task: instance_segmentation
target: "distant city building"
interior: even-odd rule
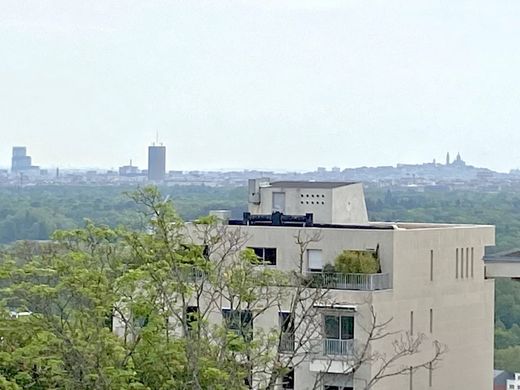
[[[166,161],[166,146],[159,146],[153,145],[148,147],[148,179],[152,181],[160,181],[164,180],[165,176],[166,169],[165,165]]]
[[[462,159],[460,153],[458,153],[456,158],[452,165],[461,167],[466,165],[466,164]]]
[[[12,159],[11,170],[13,173],[29,169],[31,166],[31,157],[27,155],[27,151],[26,147],[15,146],[12,150]]]
[[[119,167],[119,176],[137,176],[141,174],[140,169],[139,171],[138,167],[132,165],[132,161],[131,159],[129,165],[127,165]]]
[[[447,152],[446,159],[446,165],[450,165],[450,156],[449,152]]]
[[[39,166],[33,166],[31,157],[27,155],[27,148],[20,146],[14,146],[12,150],[12,156],[11,173],[17,173],[22,172],[28,174],[32,173],[33,174],[39,174]]]

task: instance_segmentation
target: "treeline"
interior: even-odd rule
[[[133,228],[138,228],[141,222],[135,204],[126,194],[136,189],[134,187],[92,186],[55,186],[42,187],[0,188],[0,244],[5,244],[20,240],[46,240],[56,230],[83,226],[86,218],[112,227],[123,225]],[[161,188],[161,192],[173,199],[178,212],[183,219],[190,220],[208,214],[209,210],[223,208],[230,209],[234,217],[240,218],[241,212],[246,206],[246,188],[215,188],[200,186],[176,186]]]

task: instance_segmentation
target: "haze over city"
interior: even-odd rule
[[[27,144],[36,163],[42,166],[83,167],[118,167],[133,159],[134,165],[146,166],[146,147],[158,136],[168,148],[167,169],[263,168],[308,170],[320,166],[357,167],[442,160],[447,152],[461,152],[470,164],[502,171],[520,167],[518,146],[520,59],[515,43],[520,31],[520,3],[509,1],[459,1],[455,2],[395,1],[233,1],[223,2],[121,1],[107,0],[101,2],[2,0],[0,14],[0,49],[4,54],[0,69],[0,166],[10,166],[11,146]]]

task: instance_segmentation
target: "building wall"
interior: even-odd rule
[[[305,187],[299,188],[274,186],[276,185],[260,187],[260,204],[249,203],[249,211],[253,214],[271,214],[273,211],[273,194],[278,192],[285,193],[285,208],[282,212],[287,215],[303,215],[307,213],[312,213],[314,218],[314,223],[345,224],[368,224],[368,218],[362,185],[359,183],[355,183],[333,188],[322,187],[324,188]]]
[[[494,228],[465,226],[436,229],[414,229],[397,231],[395,235],[394,248],[394,282],[392,294],[374,294],[374,308],[382,317],[395,318],[392,322],[395,330],[402,329],[411,331],[411,314],[413,310],[413,334],[423,333],[426,337],[425,346],[433,340],[437,340],[446,345],[448,350],[437,368],[432,374],[432,387],[429,383],[429,372],[425,369],[414,373],[412,380],[412,389],[461,389],[484,390],[492,388],[493,380],[493,352],[494,280],[484,280],[484,265],[483,260],[484,246],[494,244]],[[401,376],[388,379],[376,386],[375,390],[392,389],[410,389],[410,376]],[[456,248],[469,248],[469,272],[466,278],[466,262],[464,258],[464,278],[460,277],[460,256],[458,276],[456,270]],[[473,277],[471,277],[471,247],[474,253]],[[431,250],[433,250],[433,280],[431,280]],[[433,329],[430,333],[430,308],[433,315]]]
[[[364,194],[362,183],[356,183],[346,186],[338,187],[333,189],[332,216],[332,223],[337,224],[368,224],[368,217]]]
[[[273,193],[277,192],[281,192],[285,193],[285,210],[282,212],[287,215],[303,215],[307,213],[313,213],[315,223],[330,223],[332,219],[332,190],[325,188],[321,189],[311,188],[307,189],[303,188],[265,187],[260,187],[260,204],[250,204],[249,211],[254,214],[271,214],[273,211]]]
[[[321,240],[310,245],[308,249],[322,249],[324,262],[331,262],[344,249],[365,249],[379,247],[382,271],[393,273],[393,289],[368,293],[363,295],[367,302],[371,302],[380,320],[392,319],[388,331],[411,331],[411,314],[413,310],[413,331],[415,335],[422,333],[425,337],[423,350],[431,352],[431,341],[438,340],[449,348],[439,367],[432,371],[432,384],[430,388],[430,372],[425,368],[412,375],[412,389],[428,389],[469,388],[476,390],[492,388],[493,346],[494,284],[492,280],[485,280],[483,257],[485,245],[494,245],[494,228],[483,226],[446,226],[437,228],[413,228],[384,231],[352,229],[303,229],[310,234],[320,230]],[[255,246],[276,247],[278,251],[278,268],[286,270],[293,268],[298,262],[297,245],[293,243],[299,228],[250,226],[245,228],[250,238],[246,245]],[[360,301],[360,292],[352,291],[332,290],[336,300],[342,303],[358,303],[362,311],[358,312],[356,322],[369,315]],[[410,376],[399,376],[381,381],[375,390],[408,389],[410,384]],[[305,364],[296,371],[296,381],[300,386],[313,380],[314,375]],[[391,353],[390,337],[387,342],[373,343],[375,351]],[[464,263],[461,277],[460,249],[464,247]],[[362,376],[371,374],[359,372],[354,383],[362,384]],[[473,278],[471,274],[471,251],[473,247]],[[430,332],[430,308],[432,312],[432,332]],[[456,248],[459,248],[459,262],[456,261]],[[433,250],[433,274],[431,266],[432,254]],[[466,267],[466,248],[468,254]]]

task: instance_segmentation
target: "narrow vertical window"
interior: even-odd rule
[[[414,323],[413,322],[413,314],[414,314],[412,310],[410,313],[410,333],[412,336],[414,331],[413,327]]]
[[[464,266],[465,256],[465,252],[464,248],[460,248],[461,253],[460,251],[461,258],[460,256],[461,262],[461,278],[464,278]]]
[[[430,333],[433,333],[433,310],[434,309],[430,308],[429,325]]]
[[[433,366],[431,362],[430,362],[428,366],[429,376],[429,387],[432,387],[433,385]]]
[[[433,270],[434,264],[433,266],[434,258],[433,250],[430,250],[430,281],[433,281]]]
[[[458,279],[458,274],[459,264],[457,263],[459,263],[458,259],[459,261],[459,251],[457,247],[456,250],[456,279]]]
[[[469,248],[466,248],[466,278],[470,277],[469,276]]]
[[[472,246],[471,251],[471,276],[473,279],[474,275],[474,249]]]

